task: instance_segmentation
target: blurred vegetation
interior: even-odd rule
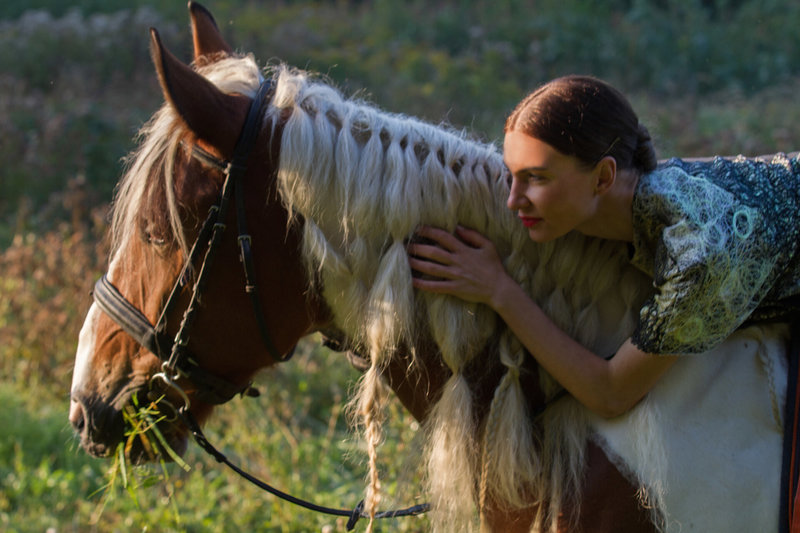
[[[322,73],[349,94],[358,93],[388,109],[468,128],[488,140],[499,140],[504,117],[525,93],[547,79],[572,72],[590,73],[609,80],[632,97],[646,124],[651,124],[664,156],[789,150],[798,135],[797,106],[791,105],[800,63],[800,3],[789,0],[618,0],[458,1],[284,1],[269,4],[223,0],[210,5],[230,42],[239,50],[253,52],[262,63],[278,60]],[[0,8],[0,159],[4,162],[0,193],[0,243],[7,244],[12,234],[38,221],[38,210],[72,178],[80,176],[101,199],[108,199],[119,173],[119,159],[131,149],[134,132],[161,102],[149,58],[147,28],[157,27],[176,54],[188,60],[191,46],[184,1],[126,0],[73,2],[8,0]]]
[[[10,531],[249,530],[284,531],[317,530],[337,522],[305,514],[263,496],[190,451],[191,473],[144,471],[135,482],[149,490],[105,489],[107,463],[92,460],[77,450],[66,421],[73,354],[92,282],[105,268],[106,211],[124,157],[133,147],[135,132],[162,102],[148,54],[148,27],[157,27],[168,46],[181,58],[190,58],[191,43],[184,0],[4,0],[0,5],[0,394],[0,530]],[[788,151],[800,149],[800,70],[800,4],[794,0],[538,0],[332,1],[288,0],[271,2],[208,0],[224,34],[239,51],[252,52],[262,64],[281,60],[322,74],[348,94],[363,96],[384,108],[466,128],[482,139],[499,142],[505,116],[525,93],[551,77],[580,71],[607,79],[627,94],[655,137],[662,157]],[[308,344],[295,362],[264,376],[265,383],[281,382],[262,401],[227,405],[217,415],[220,443],[283,487],[335,506],[353,504],[362,488],[363,467],[356,443],[348,442],[340,411],[355,372],[335,356]],[[402,455],[408,452],[415,425],[393,405],[394,426],[383,453],[392,477],[403,477]],[[424,521],[408,520],[381,527],[424,530]],[[412,482],[410,492],[398,496],[398,505],[412,504],[416,493]]]

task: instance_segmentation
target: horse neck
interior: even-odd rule
[[[251,183],[251,187],[258,187],[246,196],[254,202],[266,195],[267,206],[252,205],[253,209],[261,214],[257,223],[265,229],[266,252],[261,252],[273,260],[264,263],[258,277],[264,281],[283,297],[264,302],[266,309],[273,309],[276,321],[283,321],[282,331],[289,339],[289,344],[295,344],[300,338],[329,324],[331,320],[331,312],[320,292],[316,289],[320,285],[310,278],[311,274],[305,267],[302,255],[302,221],[292,217],[283,204],[277,191],[275,181],[277,169],[272,166],[279,160],[282,133],[285,125],[285,116],[274,117],[267,127],[272,133],[266,152],[269,168],[266,172],[269,177],[265,193],[263,184]]]

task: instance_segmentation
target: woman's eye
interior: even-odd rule
[[[542,181],[544,178],[538,174],[527,173],[516,176],[516,179],[520,182],[524,184],[536,183]]]
[[[544,176],[538,174],[532,173],[524,172],[514,175],[509,175],[507,178],[507,182],[510,189],[513,186],[515,182],[524,186],[525,185],[534,183],[540,183],[547,180]]]

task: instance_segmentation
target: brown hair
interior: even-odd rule
[[[521,101],[507,119],[504,132],[518,131],[545,142],[563,154],[575,157],[588,167],[592,167],[605,156],[613,156],[619,169],[635,169],[642,173],[655,169],[657,162],[656,155],[649,132],[639,121],[628,100],[617,90],[608,84],[594,77],[573,75],[555,79],[541,86]]]

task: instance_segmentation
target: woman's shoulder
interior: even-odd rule
[[[644,350],[660,353],[702,351],[725,337],[753,312],[768,295],[795,255],[800,239],[800,197],[797,192],[800,175],[797,159],[778,155],[759,160],[752,158],[711,158],[700,161],[673,159],[664,162],[653,172],[644,176],[638,189],[642,196],[634,201],[634,254],[631,262],[653,277],[657,293],[640,309],[640,321],[634,336],[635,344]],[[790,287],[797,287],[792,277]],[[779,192],[793,188],[791,193]]]
[[[797,161],[800,157],[800,151],[787,152],[777,152],[769,154],[764,154],[752,156],[746,156],[741,154],[735,155],[717,155],[705,157],[673,157],[666,159],[662,159],[658,161],[658,166],[701,166],[710,164],[716,161],[740,162],[749,161],[770,164],[780,164],[792,161]]]
[[[649,195],[661,195],[671,191],[686,192],[697,190],[702,194],[708,193],[714,194],[722,192],[731,194],[739,201],[755,207],[762,203],[765,198],[778,199],[800,208],[800,161],[797,151],[789,154],[779,153],[749,157],[744,156],[697,158],[673,158],[661,161],[656,169],[641,178],[636,194]]]
[[[796,179],[800,178],[800,152],[794,152],[788,153],[779,152],[771,154],[765,154],[754,156],[743,155],[683,158],[674,157],[664,160],[660,160],[658,166],[652,173],[657,175],[679,169],[692,176],[703,177],[718,181],[726,179],[741,183],[763,175],[776,175],[780,177],[792,178]]]
[[[750,235],[749,241],[760,239],[771,244],[770,251],[789,246],[789,240],[796,238],[800,221],[800,168],[797,161],[781,155],[769,157],[768,162],[745,158],[709,158],[701,161],[674,158],[663,162],[657,169],[641,177],[634,194],[632,209],[634,232],[634,263],[646,271],[656,269],[652,263],[659,247],[666,247],[669,256],[681,255],[678,250],[685,249],[688,241],[702,244],[694,256],[704,261],[712,254],[724,254],[729,251],[726,246],[714,247],[710,243],[727,243],[735,235]]]

